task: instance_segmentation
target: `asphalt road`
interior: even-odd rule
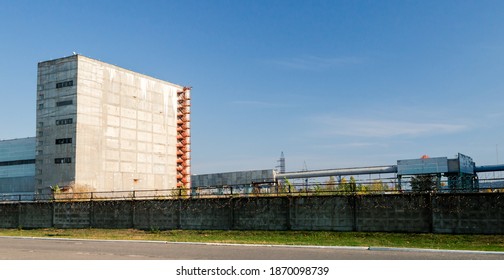
[[[294,260],[395,260],[399,259],[418,260],[491,260],[504,259],[504,254],[468,252],[464,252],[408,250],[383,248],[371,248],[311,247],[289,246],[260,246],[181,243],[129,241],[111,241],[60,239],[34,238],[0,237],[0,259],[9,260],[160,260]]]

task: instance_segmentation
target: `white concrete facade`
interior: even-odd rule
[[[38,193],[46,193],[50,186],[73,186],[75,191],[108,191],[163,190],[177,188],[177,93],[184,90],[183,87],[80,55],[42,62],[38,66],[36,188]]]

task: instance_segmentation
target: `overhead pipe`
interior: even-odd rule
[[[276,175],[277,179],[291,179],[310,178],[319,177],[340,176],[361,175],[376,174],[397,173],[398,170],[397,165],[390,165],[388,166],[362,167],[352,168],[329,169],[327,170],[300,171],[294,172],[277,173]],[[504,171],[504,164],[498,165],[474,166],[474,172],[491,172]]]
[[[325,170],[303,171],[296,172],[276,173],[277,179],[292,179],[307,178],[318,177],[341,176],[357,175],[378,174],[393,173],[397,173],[397,165],[391,165],[389,166],[363,167],[355,168],[349,168],[333,169]]]
[[[502,164],[498,165],[493,165],[479,166],[475,166],[474,169],[475,172],[489,172],[504,171],[504,165]]]

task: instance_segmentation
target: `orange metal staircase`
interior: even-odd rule
[[[184,87],[184,89],[177,93],[178,102],[177,111],[177,188],[190,188],[190,169],[190,120],[190,95],[191,87]]]

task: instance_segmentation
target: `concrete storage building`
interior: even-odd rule
[[[274,187],[277,180],[277,174],[275,170],[271,169],[267,169],[265,170],[252,170],[220,173],[191,175],[191,193],[193,196],[209,194],[230,194],[232,188],[234,193],[249,193],[261,191],[266,192],[270,191],[270,188]]]
[[[0,200],[11,199],[13,195],[18,197],[12,199],[18,199],[22,196],[25,200],[27,196],[33,198],[35,183],[34,179],[35,171],[35,143],[36,139],[34,137],[30,138],[16,139],[0,141],[0,194],[8,193],[10,195],[0,197]]]
[[[190,185],[190,130],[189,123],[190,89],[147,76],[80,55],[67,57],[38,63],[37,102],[36,146],[35,178],[36,192],[42,194],[50,192],[50,186],[74,187],[74,191],[104,191],[163,190]]]

